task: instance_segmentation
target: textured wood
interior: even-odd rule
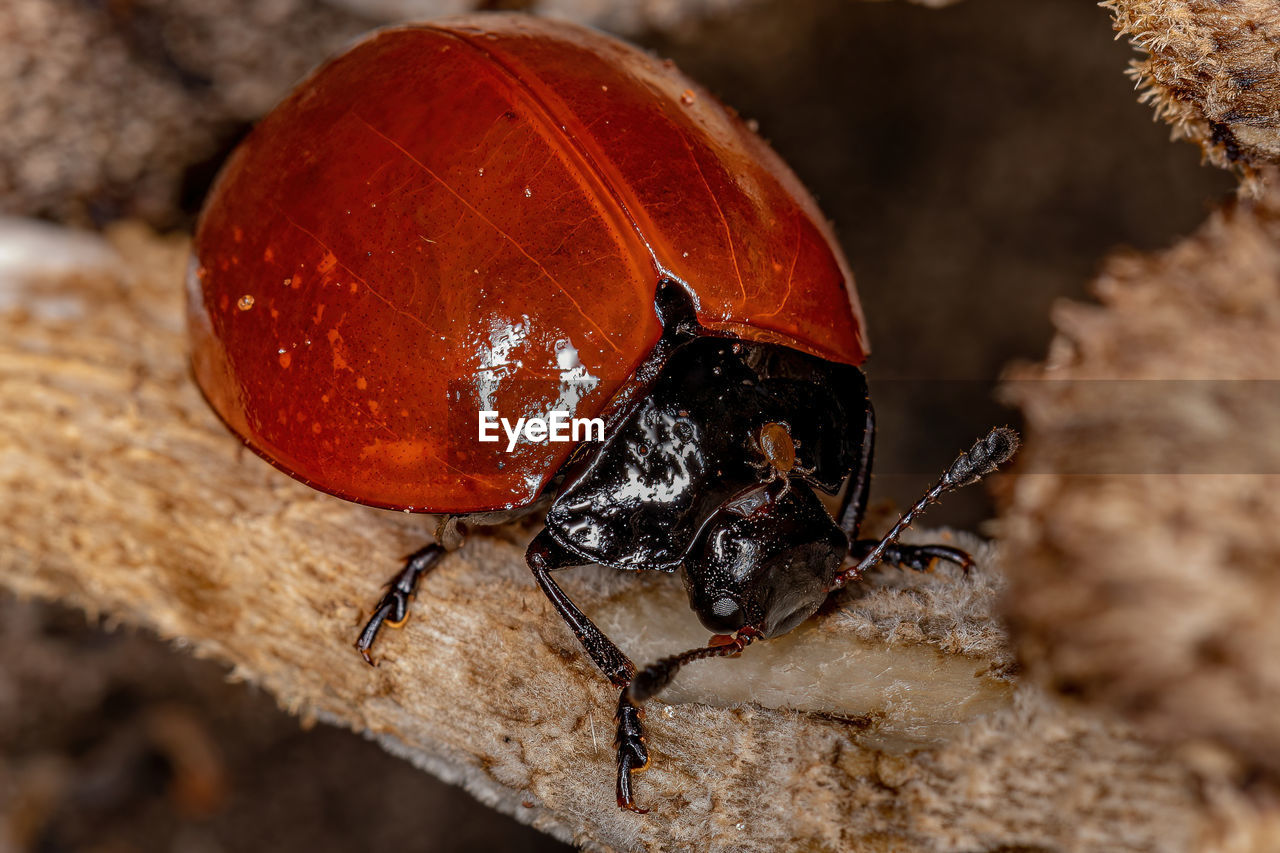
[[[1110,0],[1101,4],[1112,11],[1115,28],[1147,56],[1132,63],[1131,74],[1159,117],[1173,126],[1175,135],[1188,138],[1201,145],[1208,160],[1221,167],[1234,167],[1250,180],[1245,186],[1256,189],[1252,181],[1256,167],[1280,161],[1280,64],[1277,60],[1277,46],[1280,42],[1280,6],[1271,0],[1239,0],[1230,3],[1207,0]]]
[[[983,568],[970,577],[877,575],[797,634],[681,674],[667,706],[653,705],[648,718],[654,766],[637,780],[648,817],[619,812],[614,805],[610,718],[615,700],[520,565],[528,530],[506,527],[475,537],[428,579],[407,628],[384,637],[377,670],[363,665],[349,643],[388,566],[425,539],[421,518],[351,505],[305,488],[241,448],[209,411],[188,377],[179,298],[187,244],[126,230],[112,239],[123,260],[107,262],[98,246],[92,272],[35,279],[4,274],[0,313],[0,582],[21,593],[59,599],[149,629],[198,654],[224,659],[298,715],[351,727],[523,821],[593,848],[677,850],[993,850],[1025,845],[1055,850],[1248,849],[1266,828],[1264,815],[1219,776],[1144,745],[1123,725],[1056,706],[1037,691],[1011,683],[1012,658],[993,610],[1002,586],[989,551],[980,549]],[[684,647],[687,637],[661,620],[690,620],[676,578],[634,578],[584,569],[565,580],[567,588],[640,658]],[[46,258],[68,254],[22,233],[1,229],[0,244],[33,246]],[[806,712],[767,707],[809,703]]]
[[[1260,199],[1217,212],[1197,233],[1161,254],[1116,256],[1094,285],[1104,305],[1062,304],[1054,316],[1059,332],[1046,365],[1019,369],[1006,387],[1027,415],[1028,439],[1019,480],[1005,519],[1012,583],[1011,608],[1023,658],[1037,677],[1056,689],[1127,714],[1149,732],[1177,743],[1206,740],[1231,749],[1243,767],[1280,772],[1280,629],[1274,616],[1280,608],[1280,224],[1280,194],[1271,189]]]

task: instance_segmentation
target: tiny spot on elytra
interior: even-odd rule
[[[246,294],[246,295],[241,296],[237,303],[237,307],[242,311],[248,311],[254,306],[254,298],[250,295]]]
[[[531,198],[532,194],[531,188],[527,187],[524,190],[524,194],[526,198]]]

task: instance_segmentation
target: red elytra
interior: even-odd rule
[[[520,16],[487,15],[381,31],[319,69],[255,128],[221,173],[199,221],[189,290],[195,376],[217,411],[248,445],[283,470],[321,490],[365,504],[412,511],[466,513],[531,504],[572,451],[572,444],[545,442],[506,453],[506,442],[475,443],[477,407],[516,417],[569,407],[576,418],[601,415],[661,335],[653,301],[660,278],[678,279],[695,295],[701,324],[745,339],[777,342],[834,361],[857,365],[865,359],[864,324],[845,259],[813,201],[787,166],[734,114],[670,65],[605,35],[572,25]]]

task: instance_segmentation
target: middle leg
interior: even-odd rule
[[[409,606],[420,578],[434,568],[446,551],[443,547],[437,544],[429,544],[407,557],[404,566],[388,584],[386,592],[374,609],[372,614],[354,645],[367,664],[375,665],[369,651],[383,626],[400,628],[408,618]]]

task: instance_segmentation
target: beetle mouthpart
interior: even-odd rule
[[[717,647],[735,644],[737,638],[731,635],[717,634],[712,637],[708,642],[708,647]],[[735,655],[741,652],[739,650]]]

